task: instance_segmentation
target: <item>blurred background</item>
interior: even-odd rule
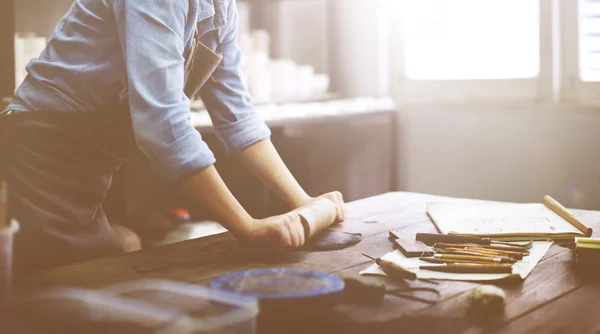
[[[567,206],[600,210],[600,0],[237,0],[240,17],[239,43],[244,53],[244,77],[259,112],[273,129],[273,140],[289,167],[312,196],[335,189],[342,191],[348,201],[395,190],[518,202],[538,202],[548,193]],[[24,65],[40,51],[58,21],[71,5],[73,0],[4,0],[1,24],[2,59],[15,59],[0,66],[0,94],[8,97],[25,74]],[[240,200],[256,217],[284,211],[283,204],[222,153],[211,131],[210,121],[200,101],[194,101],[192,118],[218,156],[217,167]],[[151,176],[139,172],[144,166],[132,166],[117,179],[114,214],[128,219],[144,210],[139,192],[121,190],[149,187]]]

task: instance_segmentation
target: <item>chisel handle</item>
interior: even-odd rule
[[[415,280],[417,277],[416,273],[409,271],[401,266],[392,262],[378,258],[376,262],[386,274],[388,277],[396,279],[404,279]]]

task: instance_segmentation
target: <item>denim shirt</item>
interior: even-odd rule
[[[248,93],[242,82],[240,68],[241,55],[237,40],[237,25],[238,15],[235,0],[77,0],[58,24],[45,50],[27,66],[28,75],[6,110],[26,111],[107,112],[122,99],[128,99],[134,133],[138,148],[149,158],[150,162],[165,180],[173,180],[213,164],[215,157],[189,119],[190,101],[184,92],[184,64],[192,48],[196,27],[201,42],[213,50],[219,46],[224,59],[199,93],[211,117],[218,137],[227,151],[238,151],[271,135],[268,127],[255,113]]]

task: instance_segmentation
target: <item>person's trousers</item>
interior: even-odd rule
[[[102,205],[111,183],[113,173],[127,160],[132,147],[133,138],[128,113],[121,111],[111,112],[64,113],[60,112],[18,112],[7,115],[0,115],[0,178],[7,180],[9,187],[9,215],[20,223],[20,231],[15,238],[14,261],[16,273],[24,273],[95,258],[119,254],[123,252],[109,224]]]

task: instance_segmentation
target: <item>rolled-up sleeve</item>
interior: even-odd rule
[[[215,163],[215,158],[198,131],[194,128],[189,119],[190,103],[184,92],[184,33],[189,11],[189,1],[139,0],[115,0],[113,6],[119,38],[124,57],[128,81],[128,95],[133,129],[138,147],[149,159],[151,164],[165,180],[174,180]]]
[[[255,113],[250,96],[242,81],[241,72],[241,52],[237,43],[238,17],[236,6],[232,5],[229,10],[228,17],[228,26],[222,33],[222,39],[221,48],[223,59],[211,77],[201,90],[200,95],[210,115],[218,137],[228,153],[242,150],[256,142],[270,138],[271,132],[263,120]]]

